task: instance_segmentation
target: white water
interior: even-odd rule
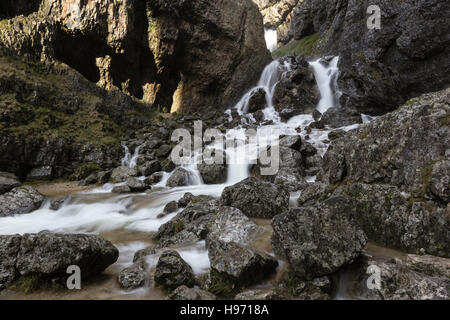
[[[136,166],[136,162],[139,155],[139,153],[141,146],[136,147],[132,156],[131,154],[128,147],[125,145],[123,145],[123,149],[124,147],[125,154],[122,160],[121,159],[121,164],[122,166],[126,166],[130,168],[135,168]]]
[[[272,52],[277,49],[278,45],[277,36],[277,30],[275,29],[269,28],[265,28],[265,38],[267,49],[271,52]]]
[[[321,96],[317,109],[319,111],[323,114],[325,112],[330,108],[336,106],[337,97],[336,95],[340,93],[337,90],[337,76],[339,71],[338,68],[339,57],[334,57],[328,64],[321,59],[319,59],[310,63],[314,70],[315,77]]]

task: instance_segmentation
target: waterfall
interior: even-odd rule
[[[135,168],[136,166],[136,162],[139,155],[139,151],[142,145],[138,146],[134,151],[133,155],[131,155],[131,154],[128,147],[125,145],[123,145],[123,146],[125,153],[124,157],[122,158],[121,163],[122,166],[126,166],[130,168]]]
[[[264,29],[265,33],[265,38],[267,49],[271,52],[272,52],[278,48],[277,34],[277,30],[272,28],[266,28]]]
[[[310,63],[314,71],[315,78],[320,92],[321,98],[317,107],[317,110],[323,114],[325,112],[330,108],[336,106],[337,97],[335,96],[340,93],[337,91],[337,87],[338,65],[339,57],[335,56],[328,64],[322,58],[317,60]]]

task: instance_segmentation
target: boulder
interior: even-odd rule
[[[149,185],[145,184],[145,182],[133,177],[129,177],[125,182],[127,187],[133,192],[143,192],[151,188]]]
[[[17,187],[6,193],[0,196],[0,203],[2,204],[0,207],[0,217],[4,217],[19,214],[26,214],[31,212],[40,208],[45,199],[45,197],[37,191],[37,190],[30,186],[24,186],[20,187]]]
[[[184,285],[182,285],[174,290],[169,296],[168,299],[171,300],[216,300],[216,299],[215,295],[207,291],[199,289],[200,288],[190,288]]]
[[[144,260],[139,260],[131,266],[124,269],[119,273],[117,280],[121,288],[126,289],[135,289],[141,287],[148,281],[150,276],[147,265]]]
[[[177,201],[171,201],[164,207],[163,212],[167,214],[172,213],[178,210],[178,206]]]
[[[193,287],[195,283],[195,279],[194,274],[191,267],[183,260],[177,251],[171,250],[163,252],[158,261],[155,272],[154,277],[155,282],[160,285],[170,290],[173,290],[180,286],[184,285],[188,287]]]
[[[253,222],[238,209],[231,207],[220,207],[216,215],[213,219],[209,227],[209,232],[207,238],[207,246],[211,241],[234,242],[246,245],[251,245],[264,231],[264,229]]]
[[[171,220],[165,224],[161,225],[154,237],[154,239],[158,240],[158,247],[166,247],[170,245],[191,244],[203,239],[204,239],[209,231],[209,227],[211,222],[218,210],[218,201],[211,197],[207,196],[199,196],[193,198],[186,208],[179,213]]]
[[[138,176],[138,172],[137,169],[123,166],[114,169],[111,174],[111,178],[112,182],[117,183],[124,182],[129,178]]]
[[[191,193],[187,192],[189,193],[185,193],[182,198],[179,199],[177,205],[178,203],[178,207],[183,208],[184,208],[190,203],[194,196],[193,197],[192,193]]]
[[[56,278],[67,279],[67,268],[72,265],[76,265],[80,267],[81,271],[81,275],[83,279],[99,274],[104,271],[107,267],[117,261],[119,253],[116,247],[106,240],[93,235],[79,234],[60,234],[54,233],[42,232],[38,234],[32,234],[4,236],[0,236],[0,253],[2,257],[0,264],[0,287],[8,285],[19,278],[33,275],[49,281]]]
[[[289,206],[289,194],[283,187],[277,186],[269,182],[263,181],[254,177],[250,177],[232,186],[226,187],[223,191],[220,200],[222,205],[234,207],[240,209],[247,217],[266,218],[271,218],[287,210]]]
[[[171,175],[167,181],[166,186],[171,187],[176,187],[185,186],[189,185],[191,173],[185,169],[180,167],[179,167],[175,169],[175,170]]]
[[[287,260],[295,274],[308,280],[330,274],[335,272],[344,265],[352,262],[360,255],[366,244],[367,237],[354,220],[350,201],[342,197],[335,197],[327,200],[319,205],[311,207],[294,208],[275,217],[272,222],[274,232],[272,236],[272,246],[276,254]]]
[[[151,160],[153,161],[145,162],[143,165],[139,166],[138,170],[142,176],[150,176],[159,171],[161,171],[161,166],[160,162],[156,160]]]
[[[162,181],[164,175],[163,172],[157,172],[155,173],[154,173],[150,176],[145,179],[144,180],[144,184],[145,182],[148,186],[149,185],[157,184]]]
[[[260,88],[259,88],[254,91],[250,97],[248,104],[248,108],[247,112],[249,113],[253,113],[259,110],[261,110],[265,108],[267,103],[266,98],[266,93],[264,89]]]
[[[209,291],[218,294],[226,296],[230,294],[237,289],[244,286],[257,284],[276,271],[278,264],[277,260],[267,254],[244,245],[239,244],[235,242],[225,242],[219,240],[215,241],[211,241],[208,246],[208,255],[211,263],[210,282],[210,287]]]
[[[206,184],[218,184],[226,182],[227,178],[227,166],[223,164],[207,164],[203,162],[197,165],[197,166],[203,181]]]
[[[121,194],[126,193],[130,193],[131,191],[130,187],[126,185],[124,185],[114,186],[111,192],[114,193]]]
[[[22,184],[21,183],[15,175],[11,173],[4,172],[0,172],[0,195],[5,193],[8,192],[14,188],[18,187]]]

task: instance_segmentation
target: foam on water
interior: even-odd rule
[[[277,30],[272,28],[265,28],[265,38],[267,49],[271,52],[272,52],[277,49],[278,45],[277,34]]]

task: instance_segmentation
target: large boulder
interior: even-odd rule
[[[211,263],[210,280],[210,286],[209,291],[225,296],[230,294],[235,290],[241,287],[249,285],[257,284],[276,271],[278,264],[277,260],[265,253],[254,249],[248,246],[232,242],[228,242],[217,240],[209,242],[208,249],[208,255]]]
[[[0,172],[0,195],[10,191],[11,190],[16,187],[20,187],[21,183],[15,175],[11,173],[4,172]]]
[[[299,276],[309,280],[326,275],[332,274],[344,265],[352,262],[360,255],[366,244],[367,239],[364,233],[354,220],[350,203],[348,199],[336,197],[329,199],[320,205],[312,207],[293,208],[286,212],[275,217],[272,222],[273,229],[272,244],[275,253],[287,259],[293,271]]]
[[[154,278],[156,283],[163,286],[168,289],[173,290],[180,286],[184,285],[188,287],[193,287],[195,283],[195,279],[194,274],[191,267],[183,260],[177,251],[169,250],[162,253],[160,257],[156,266]]]
[[[98,274],[102,272],[110,265],[116,262],[119,254],[118,250],[108,241],[93,235],[79,234],[57,234],[45,232],[37,234],[28,234],[22,235],[0,236],[0,255],[3,257],[0,261],[0,288],[5,287],[21,277],[32,276],[38,276],[45,280],[49,280],[59,278],[63,279],[67,278],[67,268],[72,265],[80,266],[82,278],[87,278]]]
[[[168,179],[166,183],[166,186],[171,187],[175,187],[186,186],[190,184],[191,178],[192,173],[191,173],[187,170],[181,167],[177,167]]]
[[[129,178],[138,176],[138,172],[137,169],[124,166],[121,166],[116,168],[112,171],[110,179],[114,182],[117,183],[124,182]]]
[[[0,217],[10,216],[18,214],[26,214],[31,212],[40,208],[45,199],[45,197],[37,191],[37,190],[30,186],[23,186],[21,187],[17,187],[6,193],[0,196]]]
[[[207,245],[212,241],[218,241],[216,240],[227,242],[233,241],[240,244],[251,245],[264,231],[264,229],[253,222],[238,209],[230,207],[220,207],[216,215],[213,219],[209,227],[209,232],[207,238]]]
[[[234,207],[240,209],[247,217],[264,218],[271,218],[287,210],[289,206],[289,193],[283,187],[275,185],[269,182],[264,181],[254,177],[250,177],[232,186],[226,187],[223,191],[220,200],[222,205]]]
[[[291,117],[300,114],[305,114],[312,113],[315,109],[319,101],[320,96],[319,92],[312,69],[304,57],[298,56],[287,56],[280,61],[283,63],[289,63],[290,68],[287,72],[283,73],[281,78],[275,88],[273,99],[274,106],[277,111],[288,110],[292,110],[284,116],[282,111],[283,120],[287,121]]]
[[[211,164],[201,163],[197,165],[198,169],[203,181],[206,184],[217,184],[224,183],[227,179],[227,166],[223,164]]]
[[[306,0],[299,3],[292,19],[292,33],[297,40],[313,34],[321,34],[314,51],[319,55],[334,55],[340,57],[339,64],[340,73],[338,83],[342,95],[340,101],[342,105],[366,113],[380,114],[393,109],[408,99],[424,93],[444,89],[449,84],[450,76],[447,71],[450,66],[448,39],[448,15],[450,11],[450,3],[445,0],[411,0],[392,2],[377,0],[371,2],[355,0],[330,0],[324,1]],[[381,29],[368,29],[367,24],[373,13],[367,14],[368,6],[378,6],[381,11]]]
[[[212,197],[206,196],[196,196],[198,197],[193,197],[189,204],[173,218],[165,224],[161,225],[154,237],[155,240],[158,240],[158,247],[166,247],[170,245],[190,244],[198,241],[204,239],[209,231],[209,227],[212,220],[217,213],[218,209],[218,201]]]

